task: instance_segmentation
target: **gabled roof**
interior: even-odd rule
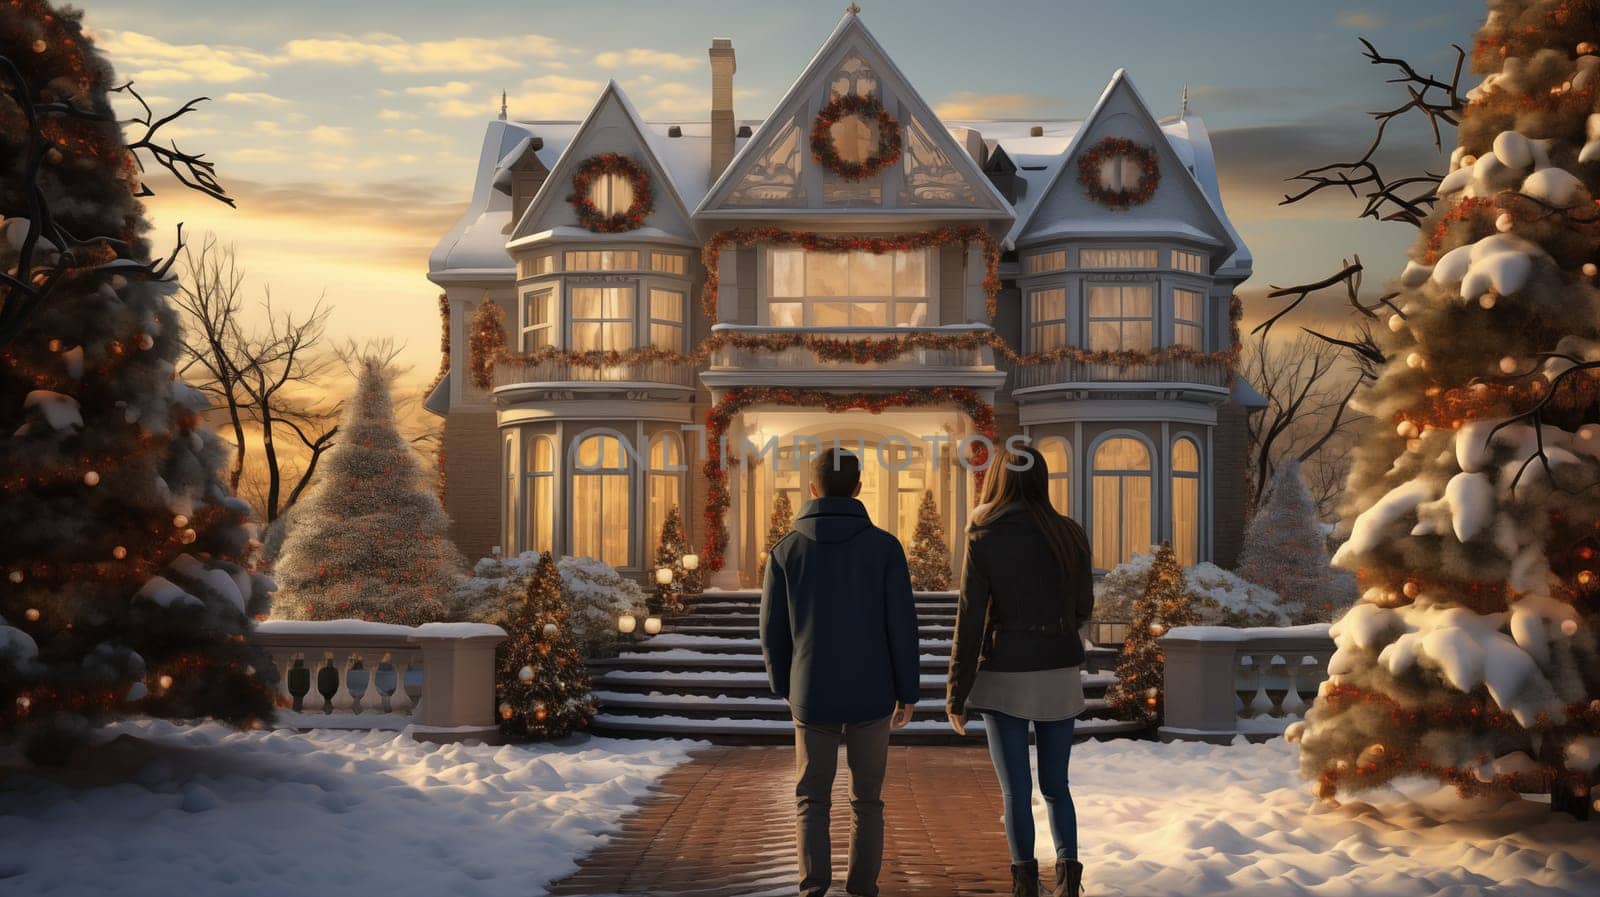
[[[851,49],[859,51],[872,65],[882,84],[890,84],[901,105],[901,118],[919,122],[935,145],[971,185],[981,208],[974,209],[995,218],[1011,218],[1012,208],[979,168],[977,162],[960,145],[853,10],[843,15],[836,27],[776,105],[761,129],[738,151],[695,210],[696,216],[719,211],[729,194],[790,120],[796,120],[806,101],[817,94],[832,73],[829,66]],[[774,212],[782,209],[765,208],[740,211]],[[937,211],[937,207],[918,207],[918,212]],[[803,158],[809,158],[808,150],[802,149]]]
[[[1076,127],[1038,196],[1029,203],[1025,215],[1019,205],[1019,216],[1005,242],[1011,247],[1025,235],[1029,235],[1035,218],[1045,199],[1059,188],[1064,171],[1071,168],[1085,141],[1105,114],[1114,97],[1125,95],[1150,130],[1163,138],[1154,141],[1156,153],[1162,158],[1165,185],[1175,182],[1191,192],[1208,215],[1216,233],[1224,238],[1220,242],[1230,258],[1242,243],[1192,170],[1193,159],[1184,159],[1175,148],[1171,137],[1154,116],[1124,69],[1118,69],[1086,118]],[[1183,227],[1173,226],[1175,234],[1183,229],[1196,230],[1191,223],[1182,223]],[[1083,222],[1083,228],[1093,228],[1093,223]]]
[[[654,219],[663,213],[662,203],[669,202],[687,226],[689,212],[676,183],[657,153],[657,146],[639,114],[617,83],[611,80],[566,144],[542,185],[508,236],[508,244],[546,229],[540,226],[554,203],[564,202],[576,170],[589,153],[585,146],[609,109],[620,109],[625,125],[631,129],[643,158],[637,160],[664,189],[657,189],[655,208],[650,217]],[[608,150],[615,151],[615,146],[608,146]]]

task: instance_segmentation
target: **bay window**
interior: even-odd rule
[[[1091,517],[1093,565],[1098,570],[1109,570],[1139,554],[1149,552],[1151,545],[1152,497],[1152,477],[1150,455],[1144,443],[1135,438],[1117,437],[1105,440],[1096,449],[1093,456],[1092,481],[1093,492]]]
[[[1094,350],[1113,351],[1131,350],[1144,351],[1153,348],[1153,287],[1148,285],[1092,285],[1088,286],[1088,322],[1089,348]]]
[[[930,323],[930,298],[925,250],[898,251],[879,254],[867,252],[813,252],[796,249],[771,249],[767,255],[769,271],[767,314],[769,324],[788,327],[811,326],[863,327],[868,326],[922,326]]]
[[[596,271],[637,270],[639,266],[639,252],[632,250],[586,250],[564,252],[564,268],[568,271]]]
[[[630,480],[627,455],[617,435],[592,434],[578,442],[572,479],[571,530],[571,553],[576,556],[594,558],[614,567],[627,566],[630,560],[631,526]]]
[[[1191,566],[1199,562],[1200,507],[1200,472],[1198,448],[1194,440],[1181,436],[1172,444],[1171,469],[1172,516],[1172,545],[1180,565]]]
[[[1172,250],[1172,268],[1189,273],[1202,274],[1209,274],[1206,256],[1197,253],[1180,250]]]
[[[1045,437],[1035,445],[1044,459],[1048,477],[1048,488],[1051,504],[1058,513],[1064,516],[1071,516],[1071,454],[1070,443],[1061,436]]]
[[[652,288],[649,293],[649,328],[650,344],[657,348],[672,351],[682,351],[685,313],[685,298],[682,292]]]
[[[555,293],[553,288],[527,291],[523,295],[522,332],[522,351],[530,351],[554,344],[555,318]]]
[[[1067,250],[1055,250],[1027,256],[1025,260],[1026,273],[1031,274],[1046,273],[1065,269],[1067,265]]]
[[[1153,268],[1157,266],[1157,251],[1153,249],[1080,249],[1079,254],[1079,267],[1087,269],[1144,268]]]
[[[634,346],[634,289],[630,287],[576,287],[571,290],[572,302],[572,337],[571,348],[576,351],[624,351]]]

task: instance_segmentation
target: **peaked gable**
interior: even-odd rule
[[[1179,237],[1214,246],[1218,263],[1237,248],[1236,241],[1194,175],[1173,146],[1124,71],[1118,70],[1066,149],[1063,158],[1025,218],[1013,227],[1011,240],[1016,246],[1062,236],[1108,237],[1123,236],[1152,238]],[[1091,199],[1079,181],[1078,158],[1109,137],[1131,140],[1154,150],[1160,173],[1159,185],[1149,200],[1124,209],[1111,209]]]
[[[956,141],[855,14],[848,12],[760,129],[751,137],[711,188],[695,214],[712,217],[785,212],[902,211],[949,216],[1010,219],[1012,210],[965,149]],[[846,94],[875,97],[899,126],[901,153],[897,162],[857,182],[840,178],[812,156],[810,140],[816,116],[831,100]],[[869,144],[876,139],[876,128],[856,126],[856,119],[844,118],[831,132],[844,139]]]
[[[539,190],[514,226],[509,238],[512,242],[559,227],[581,228],[577,212],[566,199],[572,192],[572,178],[586,159],[601,153],[619,153],[631,159],[648,174],[653,192],[653,209],[645,220],[645,229],[693,240],[695,235],[689,220],[689,212],[669,174],[654,150],[652,140],[639,115],[616,82],[612,81],[607,86],[566,146]]]

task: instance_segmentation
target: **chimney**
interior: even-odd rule
[[[732,99],[733,89],[733,77],[736,71],[736,62],[731,40],[726,38],[713,38],[709,53],[712,76],[711,131],[711,149],[710,176],[714,182],[722,173],[734,156],[735,130]]]

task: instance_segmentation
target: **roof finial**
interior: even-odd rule
[[[1189,109],[1189,85],[1185,83],[1182,90],[1181,107],[1180,116],[1187,116]]]
[[[861,6],[857,3],[853,2],[847,7],[847,11],[851,16],[859,15],[861,11]]]
[[[499,116],[499,120],[506,121],[508,116],[507,97],[507,93],[503,88],[502,92]]]

